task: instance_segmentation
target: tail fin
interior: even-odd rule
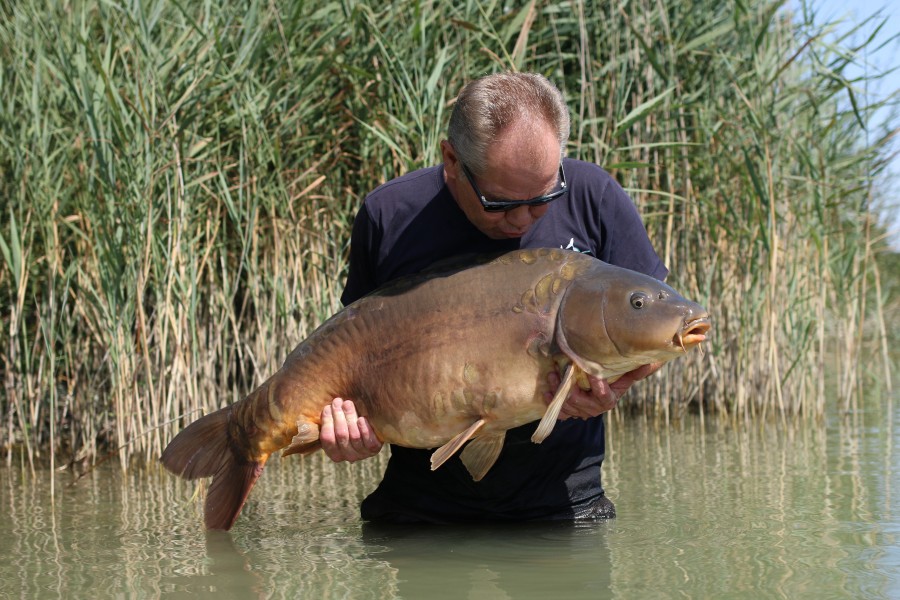
[[[227,407],[198,419],[180,432],[165,449],[160,460],[167,469],[175,474],[190,480],[212,476],[213,480],[208,492],[205,504],[205,524],[208,529],[229,530],[233,525],[250,491],[262,472],[266,460],[250,461],[235,453],[233,442],[230,437],[228,424],[232,413],[232,407]]]

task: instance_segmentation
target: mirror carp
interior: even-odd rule
[[[586,374],[611,380],[642,365],[675,359],[704,340],[711,326],[708,311],[652,277],[605,263],[588,255],[557,249],[530,249],[510,252],[487,262],[463,268],[440,268],[392,282],[337,312],[295,348],[279,370],[244,399],[194,421],[171,441],[160,458],[167,470],[188,479],[214,477],[205,501],[205,525],[210,529],[230,529],[271,454],[281,450],[283,455],[312,453],[318,449],[321,411],[337,397],[352,399],[359,415],[366,417],[381,442],[416,448],[434,448],[432,470],[457,453],[475,481],[486,477],[501,451],[506,430],[540,420],[531,441],[539,443],[549,436],[573,384],[589,390]],[[550,404],[548,376],[554,369],[563,374]]]

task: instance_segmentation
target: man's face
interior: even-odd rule
[[[488,200],[527,200],[549,193],[558,187],[560,157],[558,141],[551,128],[546,127],[534,130],[513,127],[489,148],[484,172],[480,175],[472,175],[479,190]],[[502,212],[486,212],[473,187],[467,178],[458,157],[449,142],[445,140],[441,143],[445,169],[445,179],[452,194],[467,217],[481,232],[493,239],[518,238],[525,234],[535,222],[545,214],[549,205],[523,206]]]

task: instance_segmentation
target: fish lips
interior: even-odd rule
[[[681,348],[685,352],[689,349],[701,343],[707,339],[707,334],[711,329],[711,318],[707,315],[703,315],[686,320],[681,330],[676,333],[673,339],[673,343]]]

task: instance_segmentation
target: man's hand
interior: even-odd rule
[[[610,384],[606,380],[587,375],[591,388],[587,392],[576,385],[573,386],[568,399],[561,408],[559,419],[579,418],[584,419],[597,416],[609,411],[616,406],[619,399],[635,382],[648,376],[659,369],[663,362],[644,365],[624,374],[614,382]],[[551,372],[548,379],[552,392],[547,395],[547,402],[549,403],[560,383],[560,375],[556,372]]]
[[[323,450],[330,459],[335,462],[349,461],[353,462],[374,456],[381,450],[383,444],[377,437],[365,418],[357,415],[355,407],[351,401],[335,398],[332,403],[324,408],[321,415],[320,440]]]

